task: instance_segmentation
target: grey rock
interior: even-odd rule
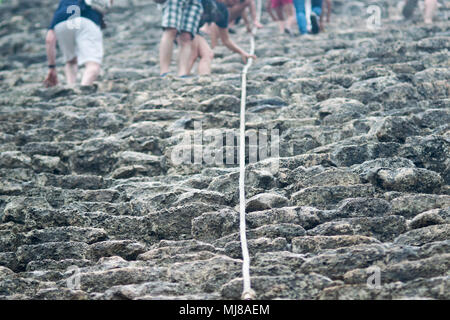
[[[335,249],[363,244],[382,244],[377,239],[365,236],[355,235],[335,235],[333,236],[307,236],[297,237],[292,240],[292,251],[295,253],[307,254],[308,253],[313,254],[322,252],[328,249]]]
[[[378,217],[387,215],[391,210],[391,206],[389,202],[385,200],[376,198],[349,198],[351,199],[346,199],[340,202],[337,209],[342,217]]]
[[[87,256],[89,247],[87,244],[80,242],[48,242],[44,243],[35,245],[24,245],[19,247],[16,253],[17,259],[20,264],[26,264],[32,261],[46,259],[60,260],[67,259],[83,259]]]
[[[193,288],[181,284],[168,282],[158,281],[152,282],[146,282],[139,284],[135,284],[114,286],[107,290],[101,295],[101,299],[112,300],[122,300],[143,299],[150,296],[182,296],[183,294],[187,294],[193,291]]]
[[[103,229],[93,228],[67,227],[56,227],[52,228],[49,228],[37,230],[33,230],[23,235],[23,244],[32,245],[44,243],[49,242],[64,242],[68,241],[83,242],[88,244],[96,242],[101,241],[107,238],[107,234]]]
[[[39,300],[50,300],[54,301],[55,300],[88,300],[89,296],[86,292],[79,290],[73,290],[65,288],[50,288],[46,289],[41,289],[36,292],[34,299]]]
[[[156,268],[134,267],[120,267],[115,269],[106,270],[82,272],[79,275],[80,289],[88,293],[95,292],[103,292],[114,286],[123,285],[143,283],[162,277],[162,271]]]
[[[416,168],[402,168],[398,169],[381,169],[377,171],[372,178],[373,182],[386,190],[405,191],[412,191],[426,193],[432,193],[439,190],[443,183],[442,179],[438,173],[424,169]]]
[[[419,278],[429,278],[446,275],[448,271],[450,261],[449,254],[439,256],[435,256],[422,260],[406,261],[380,268],[381,273],[380,277],[382,283],[399,281],[405,282]],[[345,283],[353,284],[360,283],[366,283],[368,278],[373,274],[373,269],[369,268],[363,269],[357,269],[347,272],[344,276]]]
[[[295,193],[291,196],[291,201],[295,203],[296,205],[313,206],[321,208],[328,208],[333,207],[340,201],[347,198],[363,197],[374,196],[375,190],[371,185],[353,185],[351,186],[331,186],[309,187],[301,190]]]
[[[14,273],[13,271],[5,267],[1,266],[0,267],[0,279],[3,279],[11,277]]]
[[[406,219],[400,216],[388,216],[386,217],[364,218],[347,218],[336,221],[325,222],[312,229],[308,230],[307,234],[310,235],[362,235],[370,237],[373,237],[382,241],[391,241],[397,236],[405,232],[407,229]]]
[[[140,243],[129,240],[110,240],[108,241],[96,242],[90,246],[90,255],[94,260],[98,260],[100,257],[117,256],[123,257],[125,259],[132,260],[136,259],[139,254],[145,252],[145,245]]]
[[[412,136],[418,135],[419,131],[417,127],[413,124],[411,120],[405,117],[385,117],[379,127],[375,132],[375,134],[379,141],[384,142],[390,142],[388,141],[404,143],[407,137]]]
[[[417,194],[412,195],[406,195],[397,197],[391,201],[392,209],[392,213],[397,215],[401,215],[406,217],[411,218],[420,213],[433,209],[438,208],[442,208],[450,206],[450,196],[444,195],[437,195]]]
[[[54,8],[53,0],[29,1],[2,1],[0,15],[0,300],[79,299],[97,300],[114,299],[239,299],[242,291],[242,267],[239,225],[239,179],[237,134],[240,123],[242,60],[223,45],[214,47],[213,76],[177,77],[173,63],[170,76],[159,77],[158,58],[148,51],[156,51],[161,34],[157,5],[150,0],[117,0],[107,18],[108,28],[103,31],[105,50],[102,73],[93,86],[65,86],[60,54],[56,57],[61,83],[53,88],[42,88],[45,54],[43,19]],[[447,2],[438,10],[432,26],[423,26],[418,14],[405,24],[395,19],[395,0],[360,0],[355,3],[334,2],[332,24],[315,37],[292,42],[286,36],[274,37],[275,22],[261,16],[266,27],[258,30],[255,49],[258,57],[247,72],[246,112],[246,147],[260,150],[258,162],[245,152],[246,233],[250,248],[252,285],[259,299],[448,299],[448,271],[450,202],[449,79]],[[383,8],[380,30],[367,30],[365,8],[370,4]],[[381,268],[381,287],[367,286],[374,267]],[[248,34],[240,30],[231,36],[236,43],[248,43]],[[187,151],[185,162],[178,164],[174,157],[180,149]],[[232,153],[232,163],[226,163],[226,151]],[[217,162],[207,161],[212,154]]]
[[[259,194],[247,200],[246,207],[246,212],[259,211],[269,209],[282,207],[289,206],[289,202],[287,198],[276,194],[266,193],[262,193],[264,194]]]
[[[150,250],[143,253],[138,256],[138,259],[146,261],[160,261],[158,262],[170,261],[175,257],[189,258],[188,255],[196,254],[199,253],[205,256],[205,252],[208,252],[214,254],[222,251],[217,249],[212,245],[207,243],[195,240],[185,240],[183,241],[162,241],[156,245]]]
[[[212,241],[216,239],[220,238],[226,235],[237,231],[239,226],[238,213],[232,210],[228,209],[223,209],[217,212],[208,212],[204,213],[200,216],[193,219],[192,224],[192,236],[196,239],[204,241]]]
[[[175,263],[167,271],[168,278],[173,282],[180,281],[184,281],[188,284],[190,284],[202,289],[203,291],[208,292],[219,290],[221,286],[238,276],[241,270],[241,261],[224,256],[218,256],[207,260],[181,263]]]
[[[450,224],[442,224],[440,225],[433,225],[409,231],[399,236],[395,239],[395,243],[402,244],[420,246],[431,242],[448,240],[450,233]]]
[[[368,181],[373,174],[380,168],[388,168],[392,169],[401,168],[413,168],[415,167],[414,163],[410,160],[404,158],[398,157],[394,157],[392,158],[381,158],[373,160],[366,161],[363,163],[358,165],[354,165],[352,168],[355,173],[359,174],[364,181]]]
[[[332,250],[330,250],[316,256],[306,259],[300,270],[302,273],[315,272],[332,278],[333,279],[343,279],[345,272],[358,268],[368,267],[377,261],[382,259],[385,255],[386,250],[381,244],[370,244],[368,245],[359,245]]]
[[[266,238],[260,237],[262,238],[248,240],[248,249],[251,256],[259,252],[263,252],[282,251],[287,250],[287,242],[285,238],[278,238],[272,239]],[[225,247],[225,253],[233,258],[242,258],[241,244],[240,241],[232,241],[227,243]]]
[[[259,267],[269,267],[274,265],[278,265],[287,266],[291,272],[296,272],[301,266],[304,263],[305,259],[301,254],[294,253],[287,251],[282,251],[278,252],[257,253],[252,261],[252,265]]]
[[[316,299],[323,289],[333,282],[328,278],[320,275],[314,274],[307,275],[303,274],[287,276],[268,276],[252,277],[251,279],[252,287],[256,292],[258,299],[312,299]],[[241,297],[243,280],[240,278],[232,280],[221,288],[221,297],[227,299],[238,299]]]
[[[5,222],[11,221],[17,223],[24,223],[28,212],[34,207],[37,207],[45,209],[47,208],[50,209],[51,207],[48,202],[44,198],[24,197],[20,197],[16,198],[12,198],[10,202],[8,202],[3,211],[2,221]]]
[[[433,210],[427,211],[417,215],[409,222],[409,227],[413,229],[416,229],[429,226],[429,225],[444,224],[446,223],[446,220],[439,215],[440,210],[439,209],[435,209]]]
[[[8,152],[4,152],[0,153],[0,165],[1,167],[10,168],[27,168],[31,167],[31,158],[26,155],[18,151],[6,151]]]

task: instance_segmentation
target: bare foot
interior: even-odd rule
[[[259,29],[263,28],[263,25],[257,21],[254,21],[254,26]]]

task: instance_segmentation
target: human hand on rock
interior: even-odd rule
[[[58,83],[57,74],[56,69],[52,68],[53,69],[49,69],[48,73],[44,81],[44,85],[48,88],[49,87],[56,86]]]
[[[251,54],[245,53],[244,52],[241,56],[244,63],[245,64],[247,64],[247,62],[249,58],[256,59],[256,56]]]

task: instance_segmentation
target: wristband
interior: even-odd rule
[[[55,69],[56,67],[56,65],[48,65],[48,68],[51,69]]]

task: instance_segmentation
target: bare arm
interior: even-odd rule
[[[255,59],[256,57],[255,55],[251,55],[246,52],[243,50],[238,46],[230,39],[228,29],[218,28],[218,32],[223,44],[230,50],[237,53],[241,55],[243,61],[246,63],[248,58],[252,58]]]
[[[47,76],[44,81],[44,83],[47,87],[54,86],[58,83],[56,70],[55,66],[56,62],[56,36],[54,30],[50,29],[47,33],[46,38],[46,49],[48,65],[50,66],[48,72]]]

